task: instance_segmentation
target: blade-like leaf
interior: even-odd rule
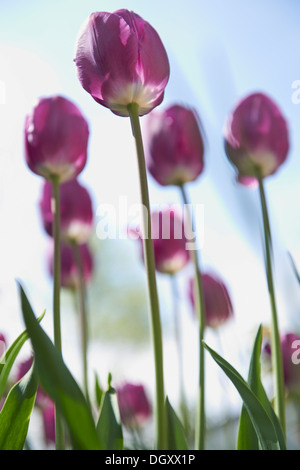
[[[95,393],[96,403],[99,408],[100,408],[101,402],[102,404],[102,399],[104,391],[102,389],[99,380],[98,376],[95,372]]]
[[[274,411],[261,381],[261,373],[260,358],[262,339],[262,328],[260,325],[255,340],[250,363],[248,377],[248,384],[251,389],[264,407],[272,422],[275,429],[281,450],[285,449],[285,440],[280,423]],[[237,445],[237,450],[254,450],[259,448],[257,436],[245,405],[243,403],[242,411],[240,417]]]
[[[236,388],[239,393],[248,412],[258,438],[261,450],[279,450],[280,446],[274,426],[264,407],[253,392],[249,386],[238,372],[226,361],[213,350],[204,343],[205,348],[208,350],[214,360],[222,369]]]
[[[184,429],[182,424],[170,403],[167,397],[166,399],[166,409],[168,428],[168,450],[189,450],[186,439]]]
[[[40,382],[46,393],[52,398],[67,423],[74,449],[91,450],[100,450],[102,447],[96,431],[95,424],[89,407],[80,388],[62,359],[60,354],[48,336],[37,321],[22,286],[19,284],[23,316],[33,349]]]
[[[99,417],[97,424],[97,429],[98,435],[106,451],[107,450],[123,450],[123,435],[120,417],[118,411],[118,406],[116,393],[114,389],[109,386],[103,397]]]
[[[0,360],[0,398],[4,391],[10,371],[21,349],[24,344],[28,339],[28,335],[26,330],[21,333],[18,337],[2,356]],[[36,320],[39,322],[41,321],[45,314],[45,312]]]
[[[12,387],[7,396],[6,400],[0,413],[0,450],[22,450],[24,446],[25,440],[27,435],[30,417],[34,406],[38,382],[36,373],[33,365],[24,377]]]

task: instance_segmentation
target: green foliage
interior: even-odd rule
[[[102,399],[102,403],[98,420],[97,425],[97,432],[100,439],[104,446],[108,450],[123,450],[123,434],[120,417],[118,411],[118,407],[117,398],[115,390],[111,387],[109,378],[108,389],[104,394]]]
[[[170,403],[168,397],[166,399],[166,409],[168,433],[168,450],[189,450],[188,447],[185,435],[185,432],[182,424]]]

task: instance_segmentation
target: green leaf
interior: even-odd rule
[[[40,382],[44,390],[53,400],[59,411],[65,420],[69,430],[73,448],[77,450],[101,450],[102,447],[98,438],[95,425],[91,411],[80,388],[65,364],[60,354],[48,336],[41,327],[36,319],[22,286],[19,284],[23,316],[33,349]]]
[[[4,391],[10,371],[21,349],[24,344],[28,339],[28,335],[26,330],[21,333],[18,337],[2,356],[0,360],[0,398]],[[37,320],[39,323],[43,318],[45,314],[45,310],[42,315]]]
[[[208,350],[214,360],[222,369],[236,388],[240,395],[246,408],[258,438],[259,443],[261,450],[280,450],[280,445],[273,423],[261,402],[259,400],[249,386],[237,371],[226,361],[204,343],[204,347]]]
[[[187,443],[183,426],[176,413],[170,403],[167,396],[166,401],[166,408],[168,432],[168,450],[189,450]]]
[[[96,403],[99,409],[101,404],[102,400],[103,394],[104,393],[101,387],[99,379],[97,373],[95,373],[95,393]]]
[[[117,400],[117,396],[115,391],[110,385],[110,379],[108,389],[104,394],[102,401],[99,417],[97,424],[97,429],[98,435],[100,439],[104,446],[105,450],[123,450],[123,433],[119,414],[119,410]]]
[[[36,372],[33,364],[29,371],[25,374],[23,378],[12,387],[7,396],[6,400],[0,413],[0,450],[22,450],[24,445],[28,430],[29,423],[35,400],[38,383]]]
[[[281,450],[285,449],[285,441],[282,428],[263,386],[261,379],[261,370],[260,359],[262,339],[262,327],[260,326],[257,333],[254,344],[249,368],[248,379],[248,385],[255,394],[263,406],[270,418],[275,429]],[[237,450],[253,450],[259,448],[257,436],[245,405],[243,405],[240,419],[237,444]]]

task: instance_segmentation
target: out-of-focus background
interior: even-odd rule
[[[205,171],[199,179],[188,187],[190,199],[204,208],[204,236],[201,240],[201,258],[203,269],[217,272],[228,286],[234,307],[235,317],[216,334],[208,330],[205,339],[246,376],[253,338],[260,323],[269,326],[270,310],[264,267],[258,192],[236,184],[234,172],[224,153],[222,133],[224,120],[238,99],[253,91],[264,91],[278,103],[289,123],[291,146],[288,159],[279,172],[265,182],[273,232],[279,321],[282,331],[300,332],[300,289],[291,266],[289,252],[300,268],[300,158],[300,107],[297,81],[300,77],[299,27],[300,3],[295,0],[240,1],[236,0],[140,1],[52,0],[48,2],[33,0],[0,0],[0,251],[0,329],[10,344],[24,328],[15,282],[17,278],[23,283],[37,315],[46,307],[47,313],[42,325],[52,335],[52,292],[45,259],[48,239],[42,228],[38,207],[43,180],[29,171],[24,161],[23,138],[24,117],[38,97],[60,93],[76,103],[90,123],[89,162],[79,179],[91,192],[95,211],[95,228],[91,243],[96,263],[96,271],[88,292],[91,342],[89,353],[91,387],[95,370],[105,385],[108,372],[112,373],[114,384],[126,380],[145,383],[151,397],[153,393],[154,373],[148,313],[146,280],[137,245],[125,236],[127,222],[121,200],[126,201],[127,207],[140,202],[136,158],[128,119],[118,117],[96,103],[82,88],[77,78],[73,59],[74,45],[80,26],[92,11],[114,11],[120,8],[132,9],[153,25],[162,38],[170,58],[171,76],[161,108],[178,102],[198,109],[206,134]],[[207,357],[207,410],[210,448],[234,448],[236,421],[241,405],[238,395],[212,361]],[[183,346],[185,386],[192,414],[197,386],[197,328],[188,299],[187,287],[192,268],[188,267],[178,275],[180,317]],[[170,278],[158,274],[164,341],[166,391],[176,408],[178,400],[178,371],[174,338],[174,320]],[[70,293],[63,292],[62,336],[65,360],[80,382],[81,376],[78,319]],[[100,239],[97,229],[107,203],[115,208],[117,216],[117,239]],[[153,206],[168,203],[181,203],[176,188],[162,188],[149,177],[150,198]],[[31,428],[37,446],[42,446],[40,434]],[[31,351],[28,343],[20,355],[26,357]],[[295,435],[291,432],[292,445],[298,445]],[[224,433],[227,424],[231,432]],[[266,374],[266,387],[270,385]]]

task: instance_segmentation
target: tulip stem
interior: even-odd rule
[[[286,429],[285,418],[285,398],[284,387],[283,364],[279,330],[278,319],[275,295],[272,268],[272,242],[269,218],[267,204],[262,177],[258,175],[259,190],[262,212],[264,233],[265,245],[265,254],[266,272],[271,308],[272,319],[271,324],[271,342],[272,360],[274,375],[274,391],[275,395],[274,400],[274,408],[282,427],[284,434]]]
[[[151,320],[154,354],[156,385],[156,446],[158,450],[162,450],[167,449],[167,426],[165,406],[163,363],[163,356],[162,333],[159,305],[156,281],[155,264],[153,244],[151,236],[151,219],[149,198],[147,176],[144,152],[142,136],[138,111],[138,105],[135,103],[130,103],[128,108],[133,136],[135,141],[138,163],[140,182],[141,199],[143,204],[142,221],[144,233],[143,240],[144,260],[147,277],[150,305]]]
[[[81,253],[80,252],[80,248],[77,242],[73,242],[72,245],[74,256],[75,262],[77,267],[79,278],[79,283],[77,287],[77,292],[79,303],[80,319],[80,323],[82,354],[83,379],[83,383],[85,395],[87,402],[90,403],[89,397],[88,386],[88,362],[87,358],[88,340],[87,316],[86,297],[86,292],[83,269]]]
[[[195,431],[195,450],[204,450],[205,446],[205,429],[206,425],[205,412],[205,354],[203,342],[205,330],[205,307],[201,272],[199,258],[198,260],[199,253],[196,247],[196,237],[193,238],[193,246],[190,251],[191,258],[194,264],[195,274],[194,290],[195,308],[199,326],[199,372],[198,395]],[[190,234],[194,234],[194,223],[192,214],[189,209],[190,205],[184,185],[179,185],[181,195],[188,220],[190,232]]]
[[[61,327],[60,310],[61,265],[61,251],[60,228],[60,185],[59,178],[56,174],[51,178],[52,186],[52,202],[53,224],[54,251],[53,288],[53,320],[54,340],[54,344],[61,355],[62,355]],[[56,450],[63,450],[65,446],[63,426],[61,417],[55,406],[55,434]]]

